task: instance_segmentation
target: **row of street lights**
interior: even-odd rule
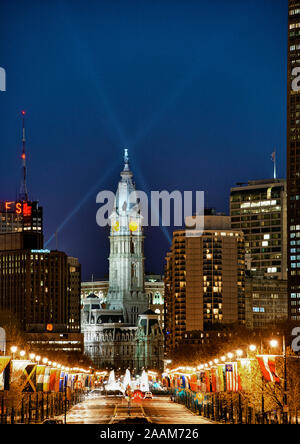
[[[45,365],[48,365],[53,367],[59,369],[63,370],[67,372],[72,371],[79,371],[85,373],[90,373],[91,371],[92,370],[87,370],[80,368],[75,367],[71,368],[63,365],[54,361],[49,360],[47,357],[41,357],[40,355],[33,353],[29,353],[29,359],[34,362],[38,364],[41,362]],[[10,350],[12,354],[13,360],[15,359],[15,356],[18,351],[18,347],[16,346],[11,346]],[[19,356],[23,359],[24,359],[26,355],[26,351],[24,350],[20,350],[19,352]]]
[[[165,373],[177,373],[181,370],[182,371],[186,371],[190,372],[192,371],[201,370],[223,362],[226,362],[227,358],[233,360],[231,359],[236,359],[240,358],[244,355],[244,351],[241,349],[235,350],[237,351],[227,353],[227,355],[223,355],[221,358],[217,358],[208,362],[208,363],[198,365],[197,367],[184,367],[180,366],[172,370],[166,369]],[[277,348],[279,345],[278,341],[274,339],[269,341],[270,348]],[[252,344],[247,348],[253,353],[257,351],[257,346],[254,344]],[[285,340],[283,343],[283,356],[286,357],[285,348]],[[262,347],[260,351],[262,354]],[[248,356],[248,349],[247,354]]]

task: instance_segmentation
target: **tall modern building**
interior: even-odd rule
[[[127,151],[125,149],[124,166],[118,186],[111,218],[109,269],[109,285],[105,301],[92,293],[82,300],[82,331],[84,335],[85,350],[98,368],[112,367],[116,369],[125,369],[129,367],[138,371],[144,368],[163,369],[163,337],[158,315],[148,308],[148,298],[145,291],[144,278],[144,239],[141,216],[139,213],[132,172],[130,171]],[[100,289],[103,295],[103,284]]]
[[[286,187],[286,180],[270,180],[250,181],[246,184],[231,189],[230,202],[231,228],[235,230],[243,230],[245,241],[245,253],[247,270],[263,272],[265,276],[280,279],[287,279],[287,240]]]
[[[242,184],[231,189],[230,203],[231,225],[232,229],[243,230],[245,241],[246,274],[245,278],[246,326],[253,329],[261,329],[276,325],[280,322],[286,321],[288,316],[287,308],[288,304],[287,283],[287,204],[286,181],[276,179],[250,181],[246,184]]]
[[[288,282],[289,304],[289,316],[292,321],[300,321],[300,92],[297,80],[300,72],[300,2],[296,0],[289,0],[288,59],[287,124],[287,192],[288,196],[287,201],[288,229]]]
[[[244,275],[245,270],[244,253],[244,237],[242,231],[230,229],[230,218],[226,216],[212,216],[206,215],[204,219],[204,230],[201,236],[195,237],[186,236],[185,230],[174,232],[171,249],[166,258],[165,277],[165,341],[166,351],[168,355],[188,338],[191,332],[202,332],[216,329],[219,325],[240,324],[245,324]],[[187,225],[192,226],[189,220]]]
[[[18,201],[6,201],[0,202],[0,312],[10,312],[21,327],[32,349],[47,346],[47,350],[71,352],[83,351],[83,338],[80,332],[80,293],[81,271],[80,265],[77,259],[68,257],[64,252],[46,250],[43,246],[43,210],[37,201],[29,201],[26,180],[26,164],[25,141],[24,114],[23,116],[22,184]]]

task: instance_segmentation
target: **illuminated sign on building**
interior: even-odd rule
[[[32,206],[29,202],[25,202],[5,201],[4,202],[0,202],[0,212],[4,212],[13,213],[21,215],[21,214],[26,217],[30,217],[32,214]]]

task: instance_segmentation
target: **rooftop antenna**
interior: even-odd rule
[[[26,113],[23,109],[23,111],[21,111],[22,117],[22,153],[21,157],[22,161],[22,180],[19,198],[24,201],[28,201],[28,194],[26,181],[27,177],[26,158],[26,152],[25,147],[26,143],[25,130],[25,117]]]
[[[274,171],[273,175],[274,179],[277,179],[276,163],[276,148],[275,150],[272,154],[271,156],[274,166]]]

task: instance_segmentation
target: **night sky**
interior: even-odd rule
[[[115,191],[123,163],[123,148],[128,148],[137,188],[148,192],[152,190],[205,190],[206,206],[229,213],[229,189],[238,182],[272,177],[271,153],[277,148],[278,174],[285,178],[286,115],[287,0],[115,0],[24,1],[0,0],[0,64],[7,72],[7,92],[0,92],[0,200],[14,200],[20,186],[21,121],[20,110],[26,109],[28,176],[29,197],[40,201],[44,208],[45,242],[48,248],[56,249],[53,233],[58,231],[58,248],[80,259],[83,279],[104,278],[108,271],[109,242],[107,229],[96,226],[96,194],[103,189]],[[153,228],[146,231],[145,251],[147,271],[162,273],[171,231]]]

